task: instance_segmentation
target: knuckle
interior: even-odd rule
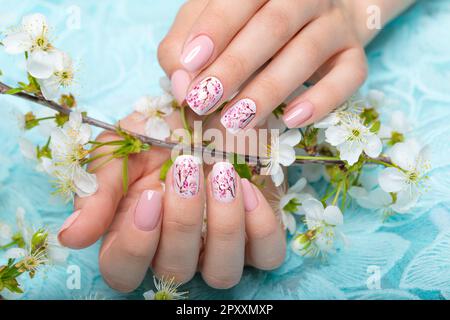
[[[201,221],[196,221],[198,220],[194,219],[189,215],[181,215],[173,219],[168,218],[167,220],[163,222],[163,227],[165,230],[169,230],[178,233],[190,234],[195,233],[198,231],[201,225]]]
[[[282,265],[285,259],[286,254],[286,250],[282,250],[284,251],[281,251],[276,255],[271,256],[264,259],[255,263],[254,262],[254,267],[258,269],[268,271],[276,269]]]
[[[217,274],[212,274],[203,272],[202,277],[207,284],[212,287],[216,289],[229,289],[233,287],[239,283],[241,276],[242,275],[225,274],[221,275]]]
[[[267,34],[278,39],[284,39],[290,36],[291,23],[290,21],[292,20],[289,15],[284,9],[272,8],[259,17],[261,26],[266,26],[267,30]]]
[[[168,36],[162,40],[158,46],[157,53],[158,60],[163,68],[167,68],[168,67],[172,52],[178,52],[176,51],[175,51],[178,46],[177,42],[172,37]]]
[[[284,97],[282,94],[283,91],[280,85],[279,81],[276,80],[274,76],[270,75],[266,75],[258,79],[257,85],[259,86],[258,92],[265,93],[270,93],[270,96],[271,100],[276,101],[282,101]]]
[[[144,259],[148,258],[149,252],[148,246],[145,243],[141,242],[135,242],[125,241],[121,246],[121,250],[123,255],[131,259],[136,260]]]
[[[232,82],[237,82],[246,78],[248,74],[248,64],[243,57],[234,54],[228,53],[223,53],[221,57],[220,56],[221,62],[220,70],[226,70],[230,73]]]
[[[256,241],[266,240],[270,238],[278,232],[279,226],[280,225],[262,225],[256,229],[251,231],[251,235],[250,233],[249,236],[250,240],[258,240]]]
[[[214,224],[208,225],[208,233],[212,234],[216,237],[220,238],[220,240],[226,241],[231,239],[235,240],[234,239],[241,234],[241,230],[240,225],[232,221],[222,221],[221,224]]]
[[[309,63],[314,64],[319,64],[318,58],[319,60],[322,55],[321,52],[324,52],[323,47],[324,49],[324,45],[322,40],[317,38],[308,37],[308,39],[304,39],[303,44],[303,54],[299,55],[303,61],[309,61]]]

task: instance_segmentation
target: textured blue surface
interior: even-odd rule
[[[375,88],[385,91],[389,98],[395,101],[393,107],[406,111],[415,126],[415,135],[431,146],[433,167],[428,185],[428,192],[423,195],[418,205],[410,214],[389,219],[384,222],[377,214],[354,207],[346,213],[344,230],[350,241],[349,246],[324,262],[305,259],[289,254],[286,263],[279,269],[269,273],[248,269],[238,287],[221,292],[209,288],[198,277],[184,287],[190,291],[190,298],[334,299],[450,299],[450,79],[450,45],[448,34],[450,27],[450,0],[429,0],[422,1],[385,29],[368,49],[370,75],[365,88]],[[141,95],[158,92],[158,80],[162,73],[155,58],[157,45],[167,31],[176,12],[182,1],[128,1],[122,0],[110,1],[70,0],[66,1],[0,0],[0,29],[17,24],[23,15],[34,12],[45,13],[54,27],[57,46],[69,52],[79,63],[80,78],[74,92],[79,98],[80,105],[95,117],[112,122],[130,112],[132,103]],[[27,210],[29,219],[37,226],[46,224],[56,231],[72,209],[57,202],[50,196],[51,189],[47,177],[35,172],[32,165],[21,157],[17,144],[20,133],[14,121],[13,110],[25,111],[35,107],[11,97],[0,97],[0,134],[1,140],[0,167],[0,220],[13,222],[15,209],[20,205]],[[150,276],[136,293],[125,295],[119,294],[108,288],[100,276],[97,265],[98,245],[81,251],[72,251],[69,264],[81,266],[82,285],[80,290],[69,290],[66,286],[66,269],[61,267],[52,268],[32,281],[22,279],[27,293],[17,298],[54,299],[90,298],[121,299],[141,299],[143,291],[152,287]],[[12,83],[22,79],[22,71],[17,67],[22,58],[8,56],[0,53],[0,68],[4,71],[3,82]],[[380,269],[382,277],[380,290],[369,290],[366,285],[370,265]],[[69,12],[74,12],[73,4],[81,10],[81,29],[67,28]]]

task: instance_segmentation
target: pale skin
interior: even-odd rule
[[[235,92],[240,91],[225,109],[241,98],[252,98],[257,104],[256,116],[249,126],[261,122],[293,91],[307,80],[316,84],[290,102],[286,109],[285,117],[303,102],[308,101],[312,106],[312,115],[300,124],[290,121],[291,128],[307,125],[321,118],[347,99],[364,81],[367,71],[363,48],[379,31],[366,28],[366,7],[374,4],[380,6],[383,25],[404,10],[414,1],[368,0],[348,1],[310,0],[306,1],[274,0],[242,1],[190,0],[181,8],[172,27],[160,46],[158,54],[161,65],[170,78],[178,69],[187,74],[189,81],[186,85],[185,92],[204,76],[219,76],[224,85],[224,99]],[[208,167],[201,168],[202,181],[197,195],[189,199],[182,199],[173,191],[171,170],[167,175],[164,192],[159,177],[160,168],[170,155],[167,150],[154,148],[150,151],[131,157],[129,163],[129,192],[124,196],[121,183],[122,165],[121,160],[116,160],[96,172],[100,189],[92,197],[75,200],[75,210],[81,210],[79,215],[59,232],[59,242],[68,247],[78,249],[90,246],[104,235],[99,257],[100,270],[105,280],[112,288],[128,293],[140,285],[149,267],[159,276],[174,277],[177,282],[188,282],[198,270],[210,286],[217,288],[230,288],[239,282],[244,265],[266,270],[274,269],[283,263],[286,248],[285,233],[263,193],[252,185],[258,203],[250,212],[246,211],[244,182],[237,178],[236,199],[226,204],[217,202],[212,194]],[[164,193],[161,208],[161,217],[151,232],[137,229],[133,218],[139,198],[147,189]],[[186,71],[180,60],[186,42],[198,35],[206,33],[214,41],[214,50],[211,57],[197,71]],[[122,127],[142,134],[144,122],[133,114],[121,121]],[[201,233],[205,202],[208,222],[208,236],[204,240]],[[169,119],[172,129],[183,127],[176,111]],[[221,128],[220,114],[215,113],[208,123],[210,127]],[[117,139],[113,133],[102,133],[97,140],[105,141]],[[176,98],[184,99],[177,91]],[[189,113],[190,121],[195,115]],[[97,152],[106,152],[105,147]]]

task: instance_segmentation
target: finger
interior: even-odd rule
[[[211,286],[215,288],[229,288],[237,284],[241,277],[244,265],[245,227],[244,207],[240,183],[236,173],[232,165],[226,162],[220,162],[215,164],[209,176],[207,191],[207,221],[208,225],[207,229],[206,242],[202,258],[201,269],[203,279]]]
[[[190,72],[195,72],[205,67],[209,62],[214,61],[217,56],[223,51],[238,32],[247,22],[268,0],[254,0],[250,1],[232,0],[225,1],[219,0],[210,0],[194,24],[186,40],[180,60],[186,70]]]
[[[186,101],[193,111],[199,115],[203,115],[211,112],[213,108],[234,94],[245,81],[280,50],[300,29],[314,17],[318,6],[309,6],[303,1],[280,0],[278,1],[271,1],[260,10],[236,36],[218,58],[195,78],[190,86],[190,90],[186,97]]]
[[[58,233],[58,240],[65,246],[76,249],[83,248],[92,245],[102,236],[109,226],[112,220],[118,204],[123,195],[122,182],[122,159],[114,159],[104,166],[95,171],[98,187],[97,192],[91,196],[86,198],[75,197],[74,212],[65,222]],[[129,161],[129,180],[131,184],[140,176],[144,167],[136,158],[131,157]],[[102,133],[96,141],[103,142],[119,139],[114,133]],[[106,153],[112,151],[111,147],[103,147],[92,153],[92,158],[101,153]],[[93,169],[101,163],[105,159],[100,159],[90,163],[89,170]]]
[[[169,77],[171,78],[172,88],[172,92],[179,103],[181,104],[185,97],[187,88],[191,82],[192,76],[189,72],[185,71],[181,63],[180,58],[183,49],[183,45],[193,25],[207,4],[209,0],[191,0],[184,4],[179,11],[171,28],[166,36],[159,45],[158,50],[158,59],[161,66]]]
[[[334,19],[324,16],[310,23],[286,45],[268,65],[249,83],[244,87],[239,95],[234,98],[222,112],[221,124],[230,132],[235,134],[239,131],[252,128],[263,120],[294,91],[310,77],[314,72],[337,52],[349,45],[345,34],[340,29],[336,30]]]
[[[336,58],[334,67],[318,82],[289,104],[283,117],[285,124],[290,128],[301,127],[306,126],[319,120],[343,103],[363,84],[367,76],[367,65],[363,49],[357,48],[352,48],[341,53]]]
[[[194,275],[197,269],[200,249],[204,208],[205,208],[204,181],[202,169],[200,165],[200,161],[194,157],[189,155],[184,155],[178,157],[175,161],[166,178],[166,186],[164,204],[163,230],[160,241],[157,254],[153,262],[153,271],[161,278],[162,276],[176,279],[176,283],[183,283],[189,281]]]
[[[136,289],[143,280],[157,248],[160,235],[161,226],[162,204],[162,193],[152,190],[146,190],[141,193],[136,193],[135,196],[127,198],[127,202],[132,202],[135,204],[130,206],[124,205],[129,209],[119,213],[110,232],[105,236],[100,253],[99,260],[100,270],[106,282],[114,289],[124,292],[130,292]]]
[[[258,189],[246,179],[241,179],[246,214],[245,217],[246,233],[247,237],[246,258],[248,264],[263,270],[272,270],[280,266],[283,262],[285,257],[286,247],[285,234],[279,222],[272,209],[265,198]]]

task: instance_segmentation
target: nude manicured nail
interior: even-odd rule
[[[186,96],[187,90],[191,81],[191,79],[189,75],[186,71],[180,69],[180,70],[175,71],[172,75],[171,80],[171,84],[172,92],[179,104],[182,104]]]
[[[245,128],[252,120],[255,116],[256,112],[256,105],[254,101],[250,99],[246,98],[247,99],[242,99],[237,102],[225,112],[221,119],[222,124],[230,133],[234,134]]]
[[[177,157],[174,163],[173,172],[173,182],[174,188],[177,194],[184,198],[190,198],[198,194],[199,188],[200,175],[199,164],[193,156],[187,155],[184,155]]]
[[[251,212],[257,208],[258,204],[258,199],[256,195],[256,193],[252,184],[246,179],[242,179],[241,182],[242,187],[243,191],[244,203],[245,211],[247,212]]]
[[[81,210],[77,210],[68,217],[63,224],[60,229],[58,233],[58,239],[62,233],[63,232],[69,228],[75,221],[77,219],[81,212]]]
[[[160,219],[162,202],[162,194],[158,192],[150,190],[147,190],[142,193],[135,210],[134,221],[135,226],[140,230],[145,231],[151,231],[155,229]]]
[[[234,200],[236,196],[236,175],[234,167],[230,163],[226,162],[219,162],[214,165],[212,172],[211,179],[212,187],[212,191],[214,196],[216,200],[226,203],[230,202]]]
[[[186,101],[192,110],[199,115],[203,115],[207,113],[210,109],[214,107],[221,98],[223,94],[223,86],[219,79],[212,77],[208,77],[203,80],[194,87],[188,94],[186,98]]]
[[[314,106],[309,102],[303,102],[293,107],[283,116],[283,120],[288,128],[294,128],[302,126],[302,124],[309,120],[312,116],[314,111]]]
[[[194,72],[202,68],[207,62],[210,58],[213,52],[214,48],[214,43],[207,35],[202,35],[195,38],[187,44],[183,51],[181,58],[181,62],[184,67],[190,72]]]

